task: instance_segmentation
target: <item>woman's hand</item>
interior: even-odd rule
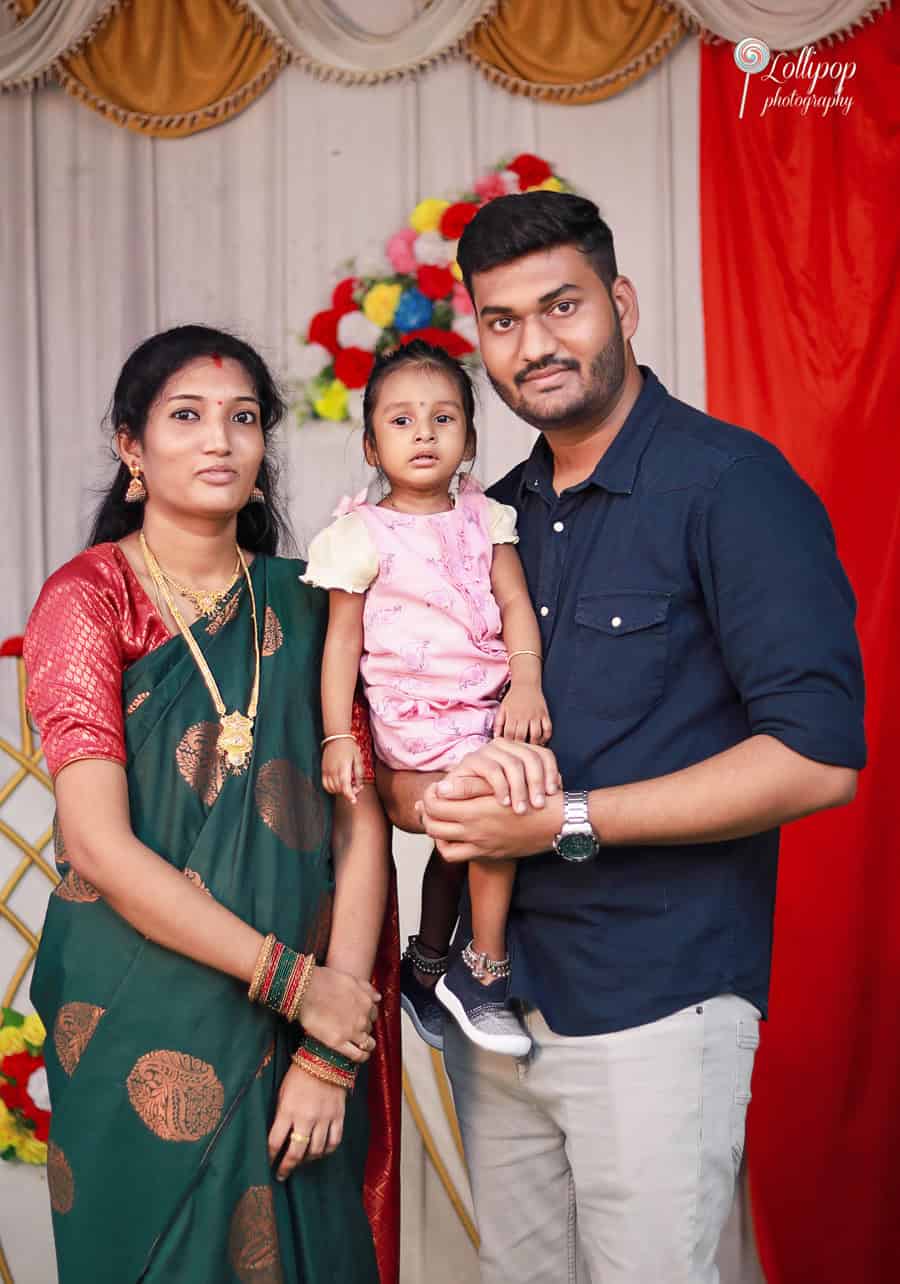
[[[318,1079],[292,1064],[285,1075],[280,1088],[276,1115],[268,1137],[269,1161],[272,1165],[287,1140],[288,1145],[276,1171],[276,1179],[283,1182],[298,1164],[313,1161],[333,1152],[341,1142],[346,1102],[346,1090]]]
[[[375,1046],[375,1040],[371,1036],[372,1025],[377,1018],[381,996],[371,984],[329,967],[321,966],[314,969],[310,983],[300,1008],[299,1020],[308,1034],[357,1063],[365,1062]]]

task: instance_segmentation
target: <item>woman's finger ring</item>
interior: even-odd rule
[[[293,1130],[290,1135],[290,1140],[292,1143],[303,1144],[307,1144],[311,1138],[307,1135]]]

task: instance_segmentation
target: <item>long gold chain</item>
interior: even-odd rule
[[[228,713],[219,688],[204,656],[172,597],[164,573],[141,532],[139,538],[142,554],[149,574],[163,598],[200,672],[218,714],[221,728],[216,745],[229,767],[239,773],[245,768],[253,749],[253,728],[258,708],[261,662],[256,604],[251,576],[242,552],[238,546],[238,560],[248,586],[255,657],[255,671],[247,713],[238,710]]]
[[[197,589],[182,584],[166,571],[157,563],[161,574],[166,583],[180,595],[190,600],[198,614],[208,617],[212,616],[235,583],[241,573],[241,559],[239,554],[234,570],[228,583],[220,589]]]

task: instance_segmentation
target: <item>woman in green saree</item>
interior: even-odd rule
[[[156,335],[131,354],[117,384],[112,415],[122,465],[97,517],[91,545],[46,583],[25,633],[30,703],[56,783],[60,883],[50,901],[31,994],[50,1034],[45,1049],[53,1115],[47,1165],[61,1284],[392,1284],[396,1280],[399,1044],[396,1003],[396,903],[386,917],[386,824],[371,784],[352,806],[320,790],[319,675],[327,602],[297,580],[303,564],[274,556],[280,527],[267,442],[284,409],[265,365],[252,349],[228,334],[191,325]],[[265,971],[273,943],[284,945],[280,968]],[[261,992],[270,1006],[249,1001],[248,988]],[[355,716],[353,732],[364,741],[364,718]]]

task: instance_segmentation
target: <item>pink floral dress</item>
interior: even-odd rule
[[[367,503],[362,495],[343,505],[343,515],[313,540],[304,581],[325,588],[366,593],[361,673],[369,703],[372,731],[377,754],[389,767],[429,771],[447,769],[490,738],[500,693],[510,677],[499,609],[491,589],[490,577],[494,543],[516,543],[515,510],[489,500],[470,479],[460,490],[452,510],[432,515],[409,515]]]

